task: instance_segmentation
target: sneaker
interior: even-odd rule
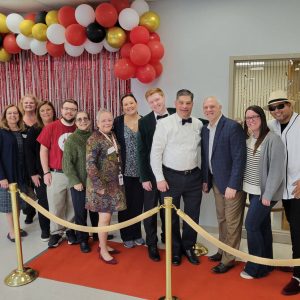
[[[48,242],[50,238],[50,233],[47,231],[42,231],[41,236],[41,240],[44,242]]]
[[[253,279],[255,278],[247,273],[248,272],[243,271],[240,273],[240,277],[244,278],[245,279]]]
[[[69,245],[78,244],[77,238],[75,233],[74,230],[68,230],[67,232],[66,230],[66,235],[68,242]]]
[[[48,247],[50,248],[54,248],[58,247],[58,246],[62,241],[63,239],[61,235],[59,234],[53,234],[55,235],[50,235],[50,238],[48,243]]]
[[[124,247],[129,248],[134,248],[135,246],[135,242],[131,240],[129,241],[124,241]]]
[[[145,240],[142,238],[137,238],[139,239],[135,239],[134,242],[136,245],[141,246],[139,245],[144,245],[145,244]]]
[[[281,293],[284,295],[294,295],[300,293],[300,279],[297,280],[296,278],[292,277],[292,278],[288,284],[284,287]]]

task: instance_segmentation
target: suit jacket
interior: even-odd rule
[[[138,164],[141,182],[151,181],[155,183],[155,178],[150,165],[150,154],[152,145],[153,137],[156,127],[156,121],[154,111],[148,114],[139,120],[139,129],[137,138],[138,152]],[[173,114],[177,111],[173,108],[167,108],[169,114]]]
[[[213,175],[211,173],[209,167],[209,130],[205,124],[201,132],[202,162],[203,182],[208,184],[209,190],[212,186],[212,176],[214,181],[220,192],[224,195],[227,187],[238,190],[242,190],[243,177],[246,161],[246,138],[242,127],[237,122],[222,116],[219,121],[216,130],[213,144],[211,160],[212,171]]]

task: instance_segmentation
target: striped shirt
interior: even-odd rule
[[[259,164],[260,158],[261,144],[258,148],[255,154],[253,154],[255,144],[257,140],[252,136],[251,135],[247,141],[246,140],[247,148],[247,157],[243,183],[243,190],[248,193],[250,194],[259,195],[261,194],[259,176]]]

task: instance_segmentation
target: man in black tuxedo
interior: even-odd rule
[[[152,88],[146,92],[145,97],[152,111],[152,112],[148,114],[139,120],[139,129],[137,141],[138,145],[138,161],[140,177],[144,190],[144,210],[147,211],[157,206],[158,202],[162,204],[162,199],[159,191],[157,190],[156,181],[150,165],[150,155],[153,137],[156,127],[158,121],[171,114],[175,113],[175,108],[166,108],[165,103],[165,97],[163,91],[159,88]],[[158,239],[157,236],[157,216],[155,215],[144,220],[144,224],[146,235],[146,242],[150,259],[154,261],[159,261],[160,257],[157,246]],[[164,213],[161,209],[162,233],[161,238],[164,243]]]

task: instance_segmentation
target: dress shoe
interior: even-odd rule
[[[212,261],[221,261],[222,257],[222,253],[221,255],[218,251],[217,253],[213,255],[208,257],[209,260]]]
[[[214,273],[218,273],[219,274],[228,272],[230,269],[234,267],[234,264],[226,265],[222,264],[224,263],[219,263],[219,264],[211,269]]]
[[[193,249],[189,249],[185,250],[185,255],[190,263],[196,265],[198,265],[200,263],[199,259],[195,254]]]
[[[293,278],[292,278],[288,284],[284,287],[281,293],[284,295],[294,295],[300,293],[300,283],[297,279]]]
[[[122,252],[116,249],[112,249],[107,251],[111,254],[119,254]],[[100,249],[102,248],[98,247],[97,250],[97,252],[100,252]]]
[[[80,249],[82,253],[87,253],[91,251],[91,249],[87,242],[81,242],[80,245]]]
[[[11,242],[15,242],[15,238],[11,238],[9,232],[7,235],[7,240],[8,238]]]
[[[114,265],[118,263],[118,262],[113,256],[113,258],[109,260],[105,260],[102,256],[101,253],[99,256],[101,260],[107,264]]]
[[[177,255],[173,255],[172,258],[172,264],[175,266],[179,266],[181,263],[181,256]]]
[[[160,255],[158,249],[156,245],[153,246],[149,245],[148,248],[148,254],[150,259],[156,262],[159,261],[160,261]]]

